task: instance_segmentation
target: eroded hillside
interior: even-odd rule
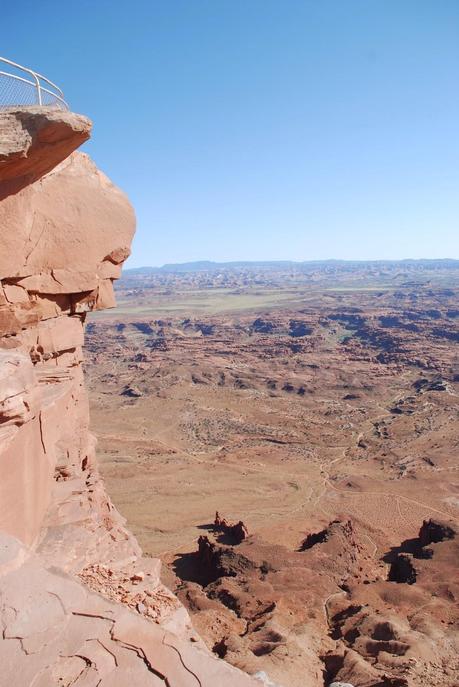
[[[89,325],[87,362],[95,428],[99,437],[103,472],[111,494],[147,552],[167,562],[164,578],[188,607],[196,627],[214,653],[249,672],[263,670],[286,687],[303,687],[306,673],[317,686],[340,680],[362,687],[438,685],[453,687],[457,681],[459,579],[457,568],[459,485],[457,469],[459,368],[457,364],[458,318],[458,274],[454,269],[416,270],[372,274],[355,268],[352,273],[276,274],[176,274],[129,278],[120,284],[121,307],[113,316],[93,319]],[[215,511],[231,523],[243,522],[249,533],[214,526]]]

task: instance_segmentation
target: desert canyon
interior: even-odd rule
[[[86,368],[90,392],[92,425],[98,436],[99,464],[109,492],[138,538],[145,555],[162,559],[164,582],[188,608],[195,629],[213,652],[250,674],[263,673],[281,687],[349,685],[356,687],[455,687],[459,684],[458,641],[458,475],[457,471],[459,370],[457,357],[459,265],[454,261],[382,263],[330,263],[312,264],[174,265],[155,270],[127,270],[116,285],[118,309],[91,315],[87,333]]]
[[[459,480],[458,476],[459,414],[458,320],[459,266],[455,261],[398,264],[237,265],[120,273],[134,235],[135,217],[128,200],[78,147],[90,137],[91,123],[83,116],[40,107],[0,112],[0,450],[2,473],[0,484],[0,687],[194,687],[456,687],[459,683]]]
[[[6,110],[0,113],[0,451],[2,475],[0,483],[0,617],[2,633],[0,644],[1,687],[145,687],[149,685],[231,687],[262,684],[210,652],[192,626],[183,604],[161,583],[159,558],[143,557],[139,546],[105,491],[95,460],[95,440],[88,428],[88,400],[83,377],[82,350],[87,312],[114,306],[112,281],[119,277],[123,261],[128,257],[136,220],[128,200],[78,147],[90,136],[91,123],[84,117],[43,107]]]

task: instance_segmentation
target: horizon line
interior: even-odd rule
[[[408,258],[372,258],[368,259],[356,258],[336,258],[314,259],[299,260],[287,259],[256,259],[222,260],[217,260],[201,259],[178,262],[167,262],[160,265],[152,265],[146,264],[133,267],[127,267],[123,268],[123,272],[134,270],[151,269],[160,269],[170,266],[197,265],[264,265],[269,265],[273,264],[282,265],[298,265],[311,264],[334,263],[419,263],[426,262],[430,263],[437,262],[459,262],[459,258],[451,258],[447,257],[437,258]]]

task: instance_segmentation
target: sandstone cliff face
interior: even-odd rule
[[[73,114],[30,110],[0,114],[0,511],[0,616],[4,630],[0,648],[0,685],[80,685],[243,685],[260,684],[206,652],[177,599],[159,582],[160,561],[141,558],[140,548],[106,495],[95,465],[95,442],[88,429],[88,407],[82,372],[82,350],[86,312],[114,305],[112,281],[118,277],[134,234],[134,214],[126,196],[103,175],[85,154],[73,152],[89,135],[90,125],[87,119]]]

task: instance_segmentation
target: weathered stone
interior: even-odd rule
[[[159,559],[141,559],[141,549],[108,497],[95,465],[95,439],[89,432],[88,406],[82,368],[85,312],[115,306],[112,280],[119,276],[122,262],[128,255],[134,228],[134,215],[127,198],[95,166],[86,155],[75,153],[62,162],[89,134],[89,121],[73,114],[30,110],[0,114],[0,280],[0,623],[3,633],[0,643],[1,685],[46,687],[56,684],[115,686],[172,684],[181,687],[196,683],[206,687],[253,687],[257,682],[188,640],[193,633],[187,612],[174,595],[161,584]]]
[[[19,191],[45,175],[90,137],[91,122],[85,117],[71,113],[54,111],[41,108],[28,108],[27,110],[13,109],[2,113],[0,120],[0,200]]]

